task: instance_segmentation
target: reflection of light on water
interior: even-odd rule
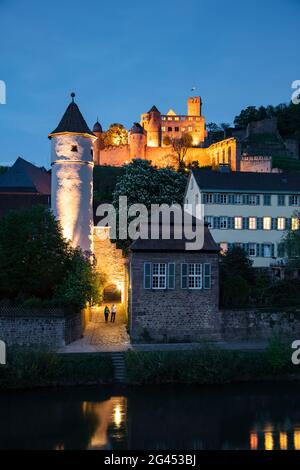
[[[251,432],[250,435],[250,446],[251,450],[257,450],[258,446],[258,438],[257,433],[253,432]]]
[[[122,416],[120,403],[115,406],[114,413],[114,422],[117,428],[119,428],[122,422]]]
[[[300,430],[298,429],[297,428],[294,432],[294,449],[296,450],[300,450]]]
[[[279,438],[280,448],[282,450],[287,450],[288,446],[288,440],[287,433],[285,432],[280,432]]]

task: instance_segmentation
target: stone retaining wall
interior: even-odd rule
[[[7,345],[32,346],[60,347],[70,343],[82,337],[86,324],[89,319],[89,311],[85,310],[81,312],[66,311],[58,308],[34,309],[27,309],[20,307],[0,307],[0,339],[4,341]]]
[[[300,311],[286,312],[284,311],[280,312],[276,311],[272,312],[268,312],[257,309],[250,309],[248,310],[224,310],[220,312],[221,316],[221,333],[223,340],[228,341],[257,340],[266,340],[270,338],[275,334],[285,337],[291,337],[295,339],[300,338]]]

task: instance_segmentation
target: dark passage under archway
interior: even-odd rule
[[[109,303],[112,302],[120,302],[122,301],[121,294],[121,289],[115,284],[109,284],[104,288],[103,295],[103,302]]]

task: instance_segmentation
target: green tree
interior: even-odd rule
[[[255,274],[252,266],[252,262],[248,257],[243,249],[239,247],[234,247],[226,252],[221,258],[220,265],[220,306],[229,308],[234,307],[240,307],[247,306],[250,300],[251,290],[255,280]]]
[[[115,146],[126,145],[128,142],[128,133],[124,126],[122,124],[118,123],[114,123],[110,125],[109,129],[105,132],[101,138],[103,143],[106,147],[109,146]]]
[[[79,249],[73,249],[67,241],[63,238],[61,230],[53,215],[43,206],[35,206],[28,210],[12,211],[1,218],[0,229],[0,298],[8,298],[20,302],[29,298],[36,298],[46,300],[54,300],[65,305],[64,298],[57,295],[59,289],[67,283],[69,278],[73,275],[80,279],[83,287],[73,294],[73,298],[69,297],[68,305],[80,307],[90,298],[95,285],[97,276],[93,266]]]

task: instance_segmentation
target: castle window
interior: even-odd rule
[[[162,126],[162,132],[165,132],[166,131],[166,127],[164,126]]]
[[[190,121],[193,121],[193,117],[188,117],[189,122]]]
[[[178,116],[174,118],[176,120],[174,121],[179,121],[179,117]]]
[[[196,117],[196,121],[200,121],[201,118],[200,117]]]
[[[174,119],[172,117],[168,116],[168,121],[172,121]]]
[[[166,117],[163,116],[162,119],[164,122],[166,119]]]
[[[71,147],[71,151],[74,152],[78,152],[78,148],[77,145],[72,145]]]
[[[179,127],[176,127],[174,128],[175,132],[179,132]]]
[[[172,127],[168,127],[168,132],[172,132]]]
[[[184,127],[182,127],[181,131],[182,129],[182,132],[185,132],[186,128]]]
[[[166,264],[164,263],[153,263],[152,270],[152,288],[155,289],[165,289],[166,287]]]
[[[189,132],[192,132],[193,128],[192,126],[189,126],[188,129]]]

